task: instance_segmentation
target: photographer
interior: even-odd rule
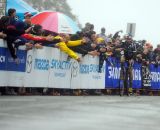
[[[115,56],[119,59],[121,64],[121,69],[120,78],[122,81],[122,85],[123,83],[122,91],[120,88],[120,93],[121,97],[123,95],[125,90],[126,90],[126,93],[129,97],[132,93],[132,83],[133,79],[132,68],[133,70],[132,66],[134,61],[135,53],[134,55],[135,49],[135,48],[132,37],[128,35],[121,41],[120,45],[117,45],[115,48]],[[125,63],[126,61],[127,65],[125,67]],[[128,83],[128,78],[129,80],[129,86]],[[119,85],[120,87],[121,82],[121,80]]]
[[[154,54],[155,64],[157,68],[160,63],[160,44],[158,44],[156,49],[154,50]]]

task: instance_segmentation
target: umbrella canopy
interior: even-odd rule
[[[32,7],[22,0],[7,0],[7,11],[6,11],[7,13],[8,9],[12,8],[16,9],[16,12],[19,19],[22,20],[24,19],[24,13],[28,12],[32,14],[33,15],[37,14],[37,12],[39,12],[32,8]]]
[[[74,34],[78,31],[80,30],[76,23],[69,17],[59,12],[55,12],[45,11],[47,12],[42,12],[32,17],[32,23],[35,24],[40,24],[43,28],[43,29],[54,32],[59,33]]]

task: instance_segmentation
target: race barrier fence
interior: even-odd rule
[[[103,69],[102,73],[98,73],[98,65],[99,61],[98,57],[95,57],[87,55],[83,58],[80,54],[79,56],[82,58],[82,62],[80,63],[72,59],[68,58],[68,56],[56,48],[47,47],[43,47],[43,49],[33,49],[28,51],[28,52],[23,48],[19,49],[17,53],[17,54],[20,60],[20,62],[18,65],[14,63],[14,61],[11,62],[9,59],[13,59],[10,56],[5,44],[1,39],[0,46],[0,86],[4,86],[27,87],[59,88],[78,89],[104,89],[105,87],[105,67],[103,67]]]
[[[43,49],[34,49],[27,51],[22,47],[18,50],[17,54],[20,60],[20,64],[16,64],[11,57],[9,52],[4,41],[0,39],[0,86],[29,87],[57,88],[78,89],[101,89],[110,88],[114,89],[119,87],[120,67],[120,63],[113,58],[109,59],[115,64],[112,66],[107,62],[103,64],[102,73],[98,73],[99,63],[99,58],[88,55],[83,57],[79,55],[81,57],[82,61],[79,63],[73,59],[71,59],[65,54],[56,48],[47,47],[43,47]],[[151,85],[152,85],[151,89],[160,89],[160,66],[157,67],[151,63],[150,67],[151,75]],[[133,87],[138,89],[142,88],[142,79],[141,64],[137,63],[134,63],[133,68]]]

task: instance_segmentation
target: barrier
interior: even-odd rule
[[[109,64],[108,62],[103,64],[102,73],[98,73],[99,58],[88,55],[83,57],[79,55],[81,57],[82,61],[79,63],[73,59],[68,58],[68,56],[56,48],[46,47],[42,49],[33,49],[27,52],[25,50],[23,46],[17,53],[17,54],[20,59],[20,64],[15,64],[10,55],[4,41],[0,39],[0,86],[30,87],[57,88],[80,89],[97,89],[114,88],[118,88],[119,84],[120,68],[120,63],[113,58],[110,58],[110,61],[114,63],[114,67]],[[156,67],[157,66],[150,64],[151,78],[151,85],[152,85],[151,89],[160,89],[160,66]],[[138,89],[142,88],[141,69],[141,64],[135,63],[133,66],[133,88],[138,88]]]
[[[50,58],[49,56],[51,53],[49,48],[46,48],[42,49],[35,49],[28,51],[27,55],[26,68],[25,76],[24,81],[24,87],[48,87],[48,82],[49,68],[49,64]]]
[[[119,88],[119,84],[120,78],[119,80],[120,74],[120,69],[121,71],[120,64],[117,60],[113,59],[112,60],[113,64],[114,62],[114,67],[107,63],[106,66],[106,83],[105,81],[106,85],[105,83],[106,88]],[[135,63],[134,62],[133,68],[133,72],[132,70],[133,76],[133,86],[131,87],[136,88],[141,88],[142,84],[141,79],[141,64]]]
[[[18,50],[17,54],[19,58],[19,63],[20,61],[19,65],[16,64],[11,57],[9,52],[4,41],[0,39],[0,86],[12,86],[19,87],[23,86],[24,80],[24,75],[26,68],[25,69],[26,63],[26,57],[27,53],[22,46],[21,50]]]
[[[151,64],[150,66],[151,74],[151,85],[152,87],[150,88],[155,89],[160,89],[160,66],[155,67],[157,66]]]
[[[0,48],[0,62],[1,60],[0,69],[0,82],[0,86],[5,86],[28,87],[59,88],[78,89],[82,88],[87,89],[101,89],[105,88],[105,67],[103,67],[102,72],[103,73],[98,73],[98,67],[99,61],[98,57],[94,57],[90,56],[87,55],[83,57],[80,55],[78,56],[82,57],[82,62],[80,63],[73,59],[68,58],[68,55],[65,54],[58,49],[57,48],[45,47],[42,49],[33,49],[27,52],[23,49],[18,51],[17,55],[20,59],[20,64],[16,65],[10,56],[8,50],[5,45],[5,44],[2,40],[0,43],[1,47]]]
[[[98,73],[99,63],[99,58],[97,57],[95,57],[88,55],[84,57],[83,56],[81,64],[76,63],[78,62],[73,62],[72,67],[71,85],[71,88],[74,89],[104,89],[105,83],[105,63],[104,66],[102,69],[102,73]]]
[[[53,48],[51,52],[50,64],[49,79],[48,84],[49,88],[70,88],[71,80],[71,71],[72,61],[70,59],[69,60],[67,55],[59,51],[61,50],[54,48]],[[77,62],[76,60],[75,62]]]
[[[104,88],[119,88],[119,84],[120,70],[120,63],[113,58],[111,58],[112,62],[114,63],[114,67],[113,67],[109,64],[107,62],[106,67],[106,74],[105,85],[106,87]],[[150,76],[151,80],[151,89],[160,89],[160,66],[156,66],[152,64],[150,64],[149,67],[151,74]],[[137,89],[141,89],[142,87],[142,81],[141,74],[142,76],[141,68],[142,68],[141,64],[135,62],[133,66],[133,84],[132,88]]]
[[[6,53],[5,49],[3,49],[1,48],[5,46],[5,45],[4,41],[0,39],[0,87],[3,86],[7,86],[7,81],[6,83],[7,78],[7,74],[5,70],[4,72],[5,69],[6,63]]]

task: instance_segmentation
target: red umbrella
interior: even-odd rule
[[[77,25],[72,19],[65,15],[61,13],[57,12],[52,12],[46,11],[48,12],[42,12],[32,17],[32,23],[35,24],[40,24],[43,28],[43,29],[58,33],[64,33],[73,34],[80,30]]]

